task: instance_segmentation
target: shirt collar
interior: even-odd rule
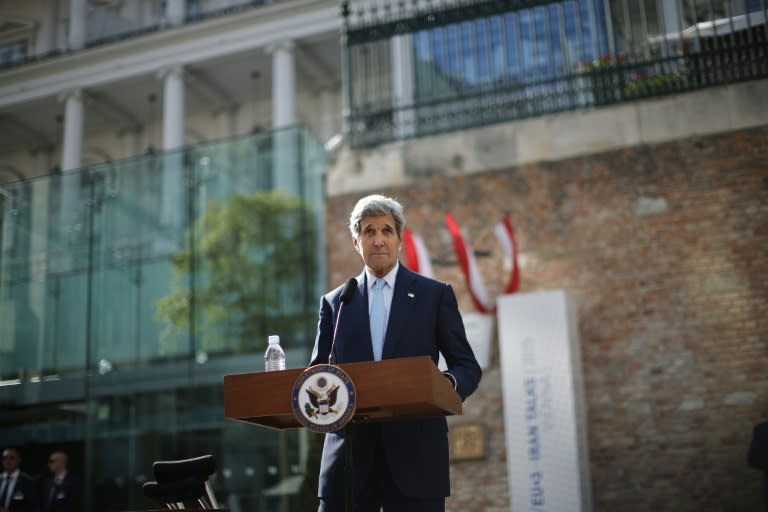
[[[394,290],[394,286],[399,266],[399,261],[396,260],[396,264],[383,278],[390,287]],[[368,290],[370,291],[377,277],[366,266],[365,271],[366,273]]]

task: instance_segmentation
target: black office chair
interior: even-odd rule
[[[161,502],[169,509],[185,509],[190,506],[203,509],[218,509],[218,503],[208,480],[209,476],[215,473],[216,467],[212,455],[205,455],[197,458],[169,461],[156,461],[153,465],[153,470],[156,482],[146,482],[143,487],[145,496]]]

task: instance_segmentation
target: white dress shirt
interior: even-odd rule
[[[4,495],[5,497],[4,503],[0,503],[0,506],[7,508],[12,498],[20,471],[21,470],[17,469],[9,475],[3,472],[3,479],[0,485],[0,496]]]

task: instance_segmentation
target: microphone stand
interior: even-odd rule
[[[355,512],[355,490],[353,444],[354,431],[352,428],[352,420],[344,428],[345,445],[344,490],[345,512]],[[356,280],[352,277],[345,285],[342,289],[340,296],[340,302],[335,324],[332,342],[328,359],[328,365],[336,364],[335,346],[341,313],[345,304],[351,299],[358,284]]]
[[[345,512],[355,512],[355,487],[354,470],[353,443],[354,431],[352,428],[352,420],[344,429],[345,435],[345,456],[344,479],[345,501]]]

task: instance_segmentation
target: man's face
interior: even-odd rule
[[[20,463],[20,459],[19,455],[15,450],[9,449],[5,449],[2,453],[2,463],[4,472],[8,473],[12,473],[18,468]]]
[[[50,471],[54,473],[58,473],[64,470],[64,458],[62,454],[58,453],[54,453],[49,456],[48,463],[48,467]]]
[[[353,240],[354,247],[361,256],[367,267],[378,277],[383,277],[395,266],[401,241],[396,229],[394,218],[391,214],[377,216],[365,216],[360,222],[360,232],[359,237]]]

